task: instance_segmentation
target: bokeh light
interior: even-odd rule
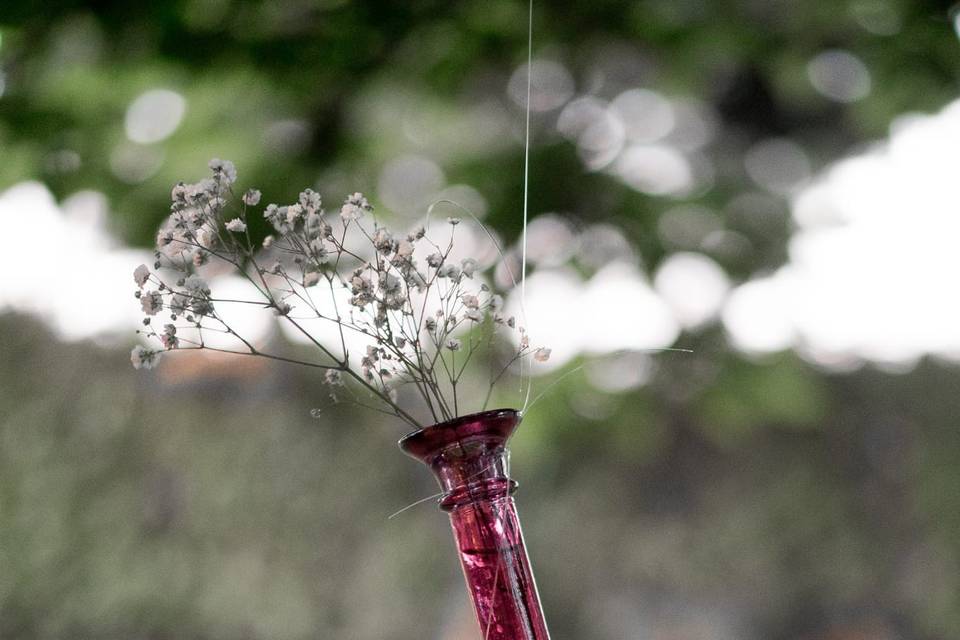
[[[867,68],[861,60],[850,52],[842,50],[831,50],[820,53],[808,63],[807,72],[810,82],[817,91],[827,98],[843,103],[855,102],[869,95],[871,88],[871,77]]]
[[[125,118],[125,128],[127,136],[133,143],[150,144],[162,141],[174,133],[181,123],[186,111],[186,100],[178,93],[164,89],[154,89],[139,95],[128,107]]]

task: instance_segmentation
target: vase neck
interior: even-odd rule
[[[509,478],[509,460],[506,442],[519,424],[519,412],[512,410],[497,410],[467,416],[425,428],[411,434],[400,441],[401,449],[426,464],[437,478],[444,496],[440,503],[442,508],[449,511],[469,502],[492,499],[509,495],[516,489],[516,483]]]

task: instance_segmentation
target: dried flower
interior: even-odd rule
[[[148,349],[140,345],[136,345],[131,352],[131,362],[135,369],[152,369],[158,362],[160,358],[161,352]]]
[[[357,192],[347,198],[341,208],[340,213],[342,219],[346,221],[351,220],[356,220],[362,217],[363,214],[372,210],[372,207],[367,200],[361,193]]]
[[[229,161],[225,161],[215,158],[209,162],[209,168],[214,171],[214,176],[223,179],[229,184],[235,183],[237,177],[236,169],[233,163]]]
[[[177,330],[176,326],[172,324],[164,324],[164,332],[161,336],[161,341],[164,347],[169,350],[176,349],[179,345],[179,341],[176,336]]]
[[[142,295],[140,299],[142,310],[147,316],[155,316],[163,307],[163,298],[161,293],[157,291],[149,291]]]
[[[245,223],[239,218],[234,218],[226,223],[225,227],[228,231],[233,232],[241,233],[246,231],[247,227]]]
[[[211,176],[194,184],[179,183],[172,188],[170,214],[157,232],[156,275],[144,264],[133,271],[146,328],[141,332],[167,350],[206,349],[205,331],[215,331],[236,339],[236,348],[217,348],[221,351],[264,356],[325,369],[324,381],[334,387],[353,381],[413,426],[422,426],[398,404],[398,386],[411,383],[436,421],[451,419],[458,410],[458,384],[478,349],[491,349],[493,337],[516,327],[515,318],[503,319],[503,299],[482,280],[480,264],[472,257],[449,261],[454,250],[453,233],[446,247],[432,242],[421,225],[402,237],[365,215],[374,209],[359,191],[346,198],[337,212],[325,213],[320,194],[305,188],[293,204],[268,204],[261,212],[273,233],[265,238],[260,248],[251,243],[245,209],[261,203],[261,192],[251,188],[241,195],[238,215],[229,214],[237,175],[233,163],[216,159],[210,162]],[[214,308],[220,304],[260,304],[293,329],[306,335],[319,351],[319,356],[301,360],[293,354],[270,354],[252,346]],[[249,282],[259,295],[257,300],[217,299],[201,273],[203,265],[220,260]],[[528,336],[521,329],[519,346],[503,363],[503,372],[491,377],[490,388],[519,359],[531,356],[541,362],[549,358],[549,349],[530,350]],[[341,337],[339,347],[310,334],[308,319],[334,323]],[[137,347],[130,355],[136,368],[151,368],[163,351]],[[359,359],[351,357],[347,336],[362,335],[371,340]],[[418,266],[416,243],[422,241],[433,247],[424,267]],[[171,321],[161,331],[153,330],[152,317],[166,309]],[[489,351],[491,362],[498,358],[499,350]],[[143,290],[152,279],[157,290]],[[178,332],[186,322],[192,333]],[[460,224],[459,218],[448,218],[450,225]],[[493,322],[483,322],[489,313]]]
[[[144,264],[141,264],[135,269],[134,274],[134,279],[139,288],[142,289],[148,280],[149,280],[150,274],[149,268]]]
[[[321,206],[321,195],[310,189],[306,189],[299,194],[298,204],[307,212],[310,213],[318,211]]]

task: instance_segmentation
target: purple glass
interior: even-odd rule
[[[520,423],[520,413],[514,410],[502,409],[465,416],[418,430],[401,439],[399,443],[404,452],[428,465],[439,481],[443,494],[439,504],[449,514],[462,566],[480,627],[481,637],[487,640],[549,640],[548,634],[512,496],[517,484],[509,478],[506,442]]]

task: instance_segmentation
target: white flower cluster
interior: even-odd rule
[[[487,349],[488,359],[497,357],[493,336],[500,332],[519,331],[512,354],[502,358],[500,373],[492,377],[487,395],[512,364],[529,355],[539,363],[549,358],[549,348],[532,349],[524,329],[503,313],[503,297],[491,290],[482,277],[481,265],[473,258],[452,259],[457,218],[449,218],[450,240],[443,246],[433,243],[423,226],[404,234],[394,233],[376,221],[371,203],[359,192],[348,196],[333,216],[325,212],[320,194],[306,188],[292,205],[266,204],[258,227],[251,210],[261,202],[261,192],[253,188],[242,194],[236,211],[227,216],[237,175],[232,163],[214,159],[209,165],[213,175],[195,184],[180,183],[173,188],[171,212],[158,233],[154,271],[142,264],[133,272],[146,328],[140,332],[159,341],[162,349],[211,348],[203,339],[204,331],[218,331],[236,338],[244,347],[231,353],[262,356],[324,369],[324,381],[333,388],[366,391],[401,418],[420,426],[398,403],[398,386],[409,383],[436,421],[460,415],[459,384],[476,352]],[[305,335],[320,352],[317,361],[265,353],[242,338],[217,312],[220,303],[260,304]],[[258,290],[261,300],[219,300],[199,273],[211,259],[228,265]],[[305,323],[316,320],[333,322],[339,331],[340,345],[327,345],[310,334]],[[136,368],[151,368],[162,351],[137,347],[130,356]],[[347,337],[362,336],[369,344],[359,360],[351,360]],[[265,222],[272,233],[256,244],[252,238]],[[172,321],[154,330],[153,318],[163,312]],[[317,302],[324,295],[334,310]]]

